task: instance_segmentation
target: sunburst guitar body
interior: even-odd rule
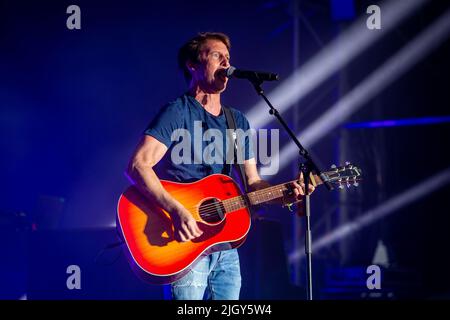
[[[147,199],[135,186],[131,186],[121,195],[118,205],[117,226],[127,246],[128,252],[134,271],[143,279],[152,283],[168,283],[173,282],[187,273],[198,258],[209,253],[239,246],[244,240],[250,228],[251,220],[249,209],[245,206],[236,210],[227,212],[228,207],[224,206],[223,201],[241,196],[239,186],[227,175],[215,174],[193,183],[179,183],[161,180],[163,187],[178,201],[191,212],[203,233],[200,237],[186,242],[180,242],[174,239],[174,228],[169,213]]]

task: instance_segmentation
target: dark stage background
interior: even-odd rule
[[[275,72],[280,75],[280,82],[263,84],[266,92],[275,105],[283,108],[282,114],[323,169],[349,160],[363,170],[363,180],[359,186],[337,192],[319,188],[312,197],[313,253],[314,298],[319,299],[449,299],[450,293],[448,246],[450,242],[449,167],[449,65],[450,49],[448,24],[439,27],[429,36],[434,42],[419,43],[403,52],[402,58],[386,65],[389,60],[415,41],[450,9],[446,1],[415,1],[414,9],[401,9],[391,18],[390,10],[404,0],[378,1],[281,0],[265,1],[137,1],[117,2],[97,1],[0,1],[0,158],[2,189],[0,195],[0,299],[166,299],[167,288],[144,284],[134,276],[120,247],[104,248],[116,242],[115,220],[117,199],[129,184],[123,172],[143,130],[162,105],[183,93],[187,86],[175,63],[179,45],[200,31],[219,31],[227,33],[232,41],[231,64],[243,68]],[[305,299],[304,220],[279,207],[263,207],[258,210],[248,239],[240,249],[243,280],[241,299]],[[243,111],[255,128],[280,129],[250,84],[243,80],[231,80],[222,101]],[[295,157],[281,157],[278,174],[264,177],[274,184],[294,178],[298,161]],[[381,289],[369,290],[366,285],[367,266],[380,265],[382,274]],[[366,8],[377,3],[381,9],[381,30],[368,30]],[[68,30],[66,8],[72,4],[81,7],[81,30]],[[81,270],[81,290],[68,290],[66,268],[77,264]],[[357,106],[347,116],[335,116],[317,125],[316,120],[330,111],[345,106]],[[338,50],[323,54],[330,45],[352,28],[363,35],[344,40]],[[315,86],[307,87],[331,63],[338,63]],[[302,96],[285,103],[274,95],[284,85],[281,96]],[[280,152],[290,144],[288,136],[280,130]],[[291,78],[297,68],[305,78],[296,81]],[[365,81],[384,67],[384,76]],[[311,139],[312,124],[320,137]]]

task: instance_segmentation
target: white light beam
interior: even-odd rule
[[[448,10],[440,18],[381,66],[368,77],[359,85],[346,95],[334,105],[318,119],[309,126],[297,137],[305,148],[310,147],[340,124],[360,108],[369,100],[397,79],[428,54],[440,44],[447,39],[450,32],[450,10]],[[293,160],[299,154],[295,143],[291,143],[281,150],[280,154],[275,156],[279,156],[281,169]]]
[[[429,0],[415,0],[401,1],[395,0],[387,3],[383,2],[380,6],[381,12],[382,29],[378,30],[369,30],[366,26],[366,20],[369,16],[365,15],[360,18],[345,31],[305,64],[297,70],[288,78],[270,93],[268,97],[277,110],[282,113],[317,87],[318,85],[340,69],[360,53],[389,32],[394,27]],[[264,101],[262,101],[253,107],[245,114],[253,128],[261,128],[274,118],[268,114],[268,108]]]
[[[352,222],[337,227],[337,229],[313,242],[312,248],[313,252],[329,245],[349,235],[358,231],[363,228],[408,205],[415,202],[450,183],[450,168],[449,168],[433,176],[424,182],[418,184],[414,187],[407,190],[382,204],[374,209],[368,211]],[[299,259],[304,258],[304,247],[289,255],[289,262],[291,263]]]

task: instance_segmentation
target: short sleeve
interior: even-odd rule
[[[175,103],[171,103],[161,108],[161,109],[154,119],[152,120],[144,132],[144,134],[152,136],[165,145],[170,148],[173,142],[171,138],[173,132],[178,129],[182,128],[183,120],[183,114],[182,109],[179,105]]]

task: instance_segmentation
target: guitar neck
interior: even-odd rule
[[[296,182],[298,180],[294,180],[287,182],[248,193],[244,196],[239,196],[228,199],[222,201],[226,212],[229,212],[237,210],[248,207],[247,202],[251,206],[261,204],[277,199],[284,197],[287,192],[293,191],[293,182]],[[315,186],[319,185],[323,183],[321,179],[316,175],[310,175],[310,183]],[[245,197],[247,196],[248,202],[246,201]]]

